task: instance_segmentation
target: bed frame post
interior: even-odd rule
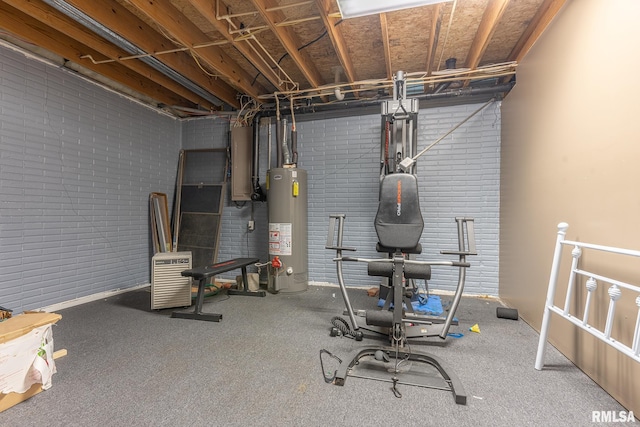
[[[543,366],[544,353],[546,349],[548,330],[551,312],[550,309],[554,304],[555,292],[562,252],[562,242],[565,238],[568,227],[567,223],[563,222],[558,225],[558,230],[554,254],[548,288],[541,328],[537,354],[536,356],[535,369],[541,370]]]

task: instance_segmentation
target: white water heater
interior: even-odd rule
[[[269,268],[268,290],[272,292],[292,293],[306,291],[308,287],[308,251],[307,174],[306,170],[290,167],[270,169],[267,190],[269,226],[269,257],[271,264]]]

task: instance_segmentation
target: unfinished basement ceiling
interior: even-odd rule
[[[161,107],[179,116],[210,114],[221,110],[246,112],[272,108],[277,104],[311,107],[371,101],[389,96],[392,78],[399,71],[406,73],[410,95],[422,96],[449,91],[462,92],[477,87],[508,87],[505,83],[513,79],[517,65],[566,0],[459,0],[357,18],[342,19],[335,0],[0,0],[0,37],[62,64],[73,70],[156,107]]]

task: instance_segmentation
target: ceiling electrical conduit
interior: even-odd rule
[[[424,84],[432,84],[436,85],[445,82],[453,81],[478,80],[510,76],[514,76],[517,62],[508,62],[506,63],[496,64],[471,70],[451,70],[448,72],[441,72],[436,76],[427,76],[427,73],[422,72],[418,72],[406,74],[408,85]],[[335,95],[335,89],[339,88],[341,94],[356,93],[374,89],[379,90],[388,88],[392,88],[394,84],[393,80],[383,79],[373,79],[349,83],[345,83],[325,85],[318,87],[298,90],[274,92],[273,94],[263,95],[259,97],[262,102],[266,102],[271,99],[275,99],[280,96],[295,100],[303,100],[310,99],[317,96]],[[352,87],[357,87],[357,89],[352,89]]]
[[[515,83],[511,82],[491,87],[467,88],[437,93],[420,95],[411,97],[422,101],[431,101],[454,98],[481,97],[497,97],[511,90]],[[343,102],[332,104],[323,104],[306,107],[301,106],[295,108],[297,114],[304,114],[346,110],[379,106],[385,99],[380,98],[373,100],[348,100]],[[269,117],[277,115],[277,110],[281,108],[283,113],[291,107],[284,107],[277,107],[274,105],[263,104],[262,117]]]
[[[479,102],[483,102],[490,98],[501,99],[503,94],[508,93],[514,86],[516,82],[511,82],[489,87],[470,87],[434,93],[412,96],[420,101],[431,101],[460,98],[478,98]],[[337,103],[327,103],[312,105],[304,105],[294,106],[295,114],[305,114],[327,112],[333,112],[377,107],[389,97],[382,97],[368,100],[358,99],[347,100]],[[281,138],[280,115],[291,109],[290,105],[281,107],[277,97],[276,102],[272,104],[262,103],[261,117],[276,117],[276,157],[279,161],[276,167],[282,167]]]
[[[240,16],[253,15],[258,14],[258,11],[239,14],[231,14],[221,15],[219,9],[219,0],[216,0],[216,19],[219,21],[226,20],[228,27],[228,31],[230,35],[239,33],[243,35],[234,40],[234,43],[244,41],[246,41],[251,49],[266,66],[277,69],[279,73],[275,73],[279,82],[278,87],[284,84],[287,89],[291,88],[294,89],[298,88],[298,84],[292,80],[292,79],[280,65],[269,53],[262,43],[254,36],[263,29],[255,28],[240,28],[233,22],[231,18]],[[252,41],[260,48],[258,50],[250,41]],[[266,25],[264,29],[269,28]],[[263,54],[267,56],[266,60]]]

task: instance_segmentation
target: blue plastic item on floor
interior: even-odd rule
[[[417,301],[412,301],[412,305],[413,309],[416,314],[421,314],[425,315],[438,316],[442,315],[444,311],[440,297],[436,295],[430,295],[425,302],[425,298],[421,298]],[[378,304],[379,307],[383,307],[385,303],[385,299],[379,299]],[[390,304],[391,308],[393,308],[393,304]]]

